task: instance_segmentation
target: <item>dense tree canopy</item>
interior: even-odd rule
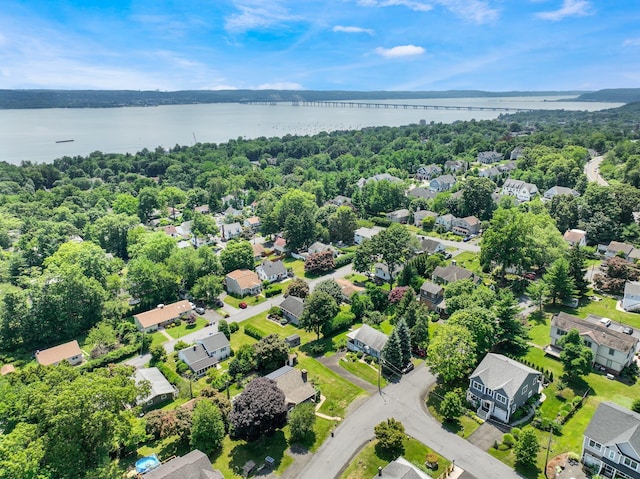
[[[287,411],[284,393],[279,389],[274,381],[261,377],[251,380],[242,393],[235,399],[230,417],[230,421],[232,429],[232,434],[236,437],[248,440],[254,440],[265,434],[270,434],[285,425]]]

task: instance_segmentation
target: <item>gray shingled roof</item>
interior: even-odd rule
[[[211,354],[219,350],[224,347],[230,347],[230,343],[225,334],[221,332],[218,332],[198,341],[197,342],[203,345],[208,353]]]
[[[636,281],[627,281],[625,284],[624,295],[640,295],[640,282]]]
[[[224,479],[224,476],[218,471],[213,469],[213,467],[207,456],[202,452],[196,449],[183,456],[172,459],[159,467],[143,475],[145,479]]]
[[[197,344],[179,351],[185,357],[185,361],[194,372],[208,367],[218,362],[217,358],[210,357],[202,344]]]
[[[634,412],[611,402],[601,402],[595,412],[584,434],[588,437],[601,444],[607,446],[612,446],[617,445],[620,450],[626,455],[633,457],[640,453],[640,414]],[[635,453],[628,448],[632,447]]]
[[[418,469],[401,456],[399,458],[391,462],[383,469],[381,478],[389,479],[426,479],[432,477]],[[373,479],[379,477],[376,473]]]
[[[287,274],[287,271],[282,261],[279,260],[274,262],[266,259],[262,262],[262,268],[266,276],[270,277],[275,275],[282,276]]]
[[[433,278],[439,278],[445,282],[449,283],[464,279],[474,279],[475,276],[473,272],[464,268],[459,267],[456,265],[450,265],[445,267],[440,266],[436,267],[433,273]]]
[[[494,391],[502,389],[507,393],[508,397],[513,398],[524,382],[530,374],[541,375],[539,372],[505,356],[493,353],[488,353],[474,371],[469,379],[479,378],[484,386]]]
[[[275,381],[278,387],[285,395],[286,402],[296,405],[301,403],[316,395],[316,391],[312,384],[303,379],[301,371],[288,365],[286,365],[264,377]]]
[[[422,285],[420,289],[420,290],[433,295],[439,295],[443,290],[442,286],[439,285],[430,281],[425,281]]]
[[[348,334],[349,336],[359,341],[377,351],[382,351],[382,349],[388,340],[388,336],[385,334],[365,324],[363,324],[360,328]]]
[[[297,297],[289,295],[280,303],[279,307],[293,316],[299,319],[302,314],[304,306],[303,300]]]
[[[426,188],[421,187],[417,187],[412,189],[406,194],[409,196],[413,196],[411,197],[430,199],[435,198],[436,195],[437,197],[437,193],[433,192]]]
[[[582,337],[587,335],[596,343],[619,351],[626,352],[635,347],[638,340],[635,338],[607,327],[599,323],[601,316],[589,315],[590,318],[594,319],[595,323],[573,316],[563,312],[560,312],[552,317],[551,325],[567,332],[572,329],[577,329]]]
[[[156,366],[150,368],[145,368],[137,369],[134,374],[136,385],[138,385],[143,381],[149,381],[151,388],[149,395],[143,398],[139,398],[137,402],[138,404],[142,404],[152,398],[165,394],[171,395],[175,393],[175,389],[174,388]]]
[[[438,241],[430,238],[424,238],[421,243],[421,247],[423,251],[430,254],[435,252],[438,247],[442,245],[443,244]]]

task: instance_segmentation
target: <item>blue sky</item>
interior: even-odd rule
[[[529,90],[595,90],[603,88],[640,87],[640,0],[165,0],[104,1],[92,0],[2,0],[0,11],[0,88],[123,89],[219,89],[418,90],[475,89],[494,91]]]

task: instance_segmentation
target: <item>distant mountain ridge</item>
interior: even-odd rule
[[[597,94],[599,92],[571,91],[526,91],[492,92],[476,90],[422,91],[344,91],[334,90],[328,91],[306,90],[189,90],[168,92],[158,91],[114,90],[0,90],[0,109],[74,108],[108,108],[132,106],[149,106],[214,103],[232,103],[244,101],[328,101],[355,100],[399,100],[443,98],[513,97],[518,96],[569,96]],[[620,100],[590,100],[587,101],[622,101]]]
[[[597,91],[584,93],[574,100],[576,101],[589,101],[612,102],[631,103],[640,101],[640,88],[622,88],[618,89],[605,89]]]

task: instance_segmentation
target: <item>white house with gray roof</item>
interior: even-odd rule
[[[266,281],[273,282],[282,280],[287,278],[287,271],[282,261],[271,261],[266,259],[256,268],[256,272],[261,281]]]
[[[634,412],[611,402],[601,402],[594,413],[588,426],[584,433],[583,443],[582,460],[585,465],[594,467],[596,472],[600,477],[613,478],[625,478],[640,479],[640,414]]]
[[[594,363],[605,367],[607,371],[617,375],[621,372],[623,368],[631,364],[634,360],[634,356],[638,346],[638,339],[603,325],[600,321],[601,316],[589,315],[585,320],[562,312],[553,315],[550,332],[551,344],[544,349],[547,354],[558,357],[562,349],[559,343],[562,337],[573,329],[577,329],[585,345],[591,349],[593,353]]]
[[[231,349],[229,341],[223,333],[219,332],[202,339],[196,340],[196,344],[187,348],[183,349],[178,352],[178,357],[187,364],[196,376],[201,376],[205,374],[207,370],[216,365],[216,364],[230,355]]]
[[[535,370],[507,357],[493,353],[488,353],[471,375],[469,379],[470,383],[467,393],[467,400],[477,407],[477,415],[483,419],[494,418],[505,423],[509,423],[512,414],[530,398],[542,390],[542,374]]]
[[[196,449],[183,456],[175,457],[162,464],[158,467],[144,474],[144,479],[225,479],[220,471],[214,469],[206,454]]]
[[[362,352],[370,355],[379,358],[382,350],[388,340],[388,336],[380,331],[377,330],[368,325],[364,324],[359,328],[349,332],[347,335],[347,349],[351,351]]]
[[[630,311],[637,312],[640,308],[640,282],[636,281],[627,281],[625,284],[624,295],[622,303],[622,306],[625,311]]]
[[[371,228],[361,227],[354,231],[354,244],[360,244],[366,239],[371,239],[382,231],[384,229],[381,227],[375,226]]]
[[[303,299],[290,295],[281,302],[279,306],[283,313],[283,315],[287,320],[295,325],[299,325],[299,320],[303,312],[304,308],[304,303]]]

